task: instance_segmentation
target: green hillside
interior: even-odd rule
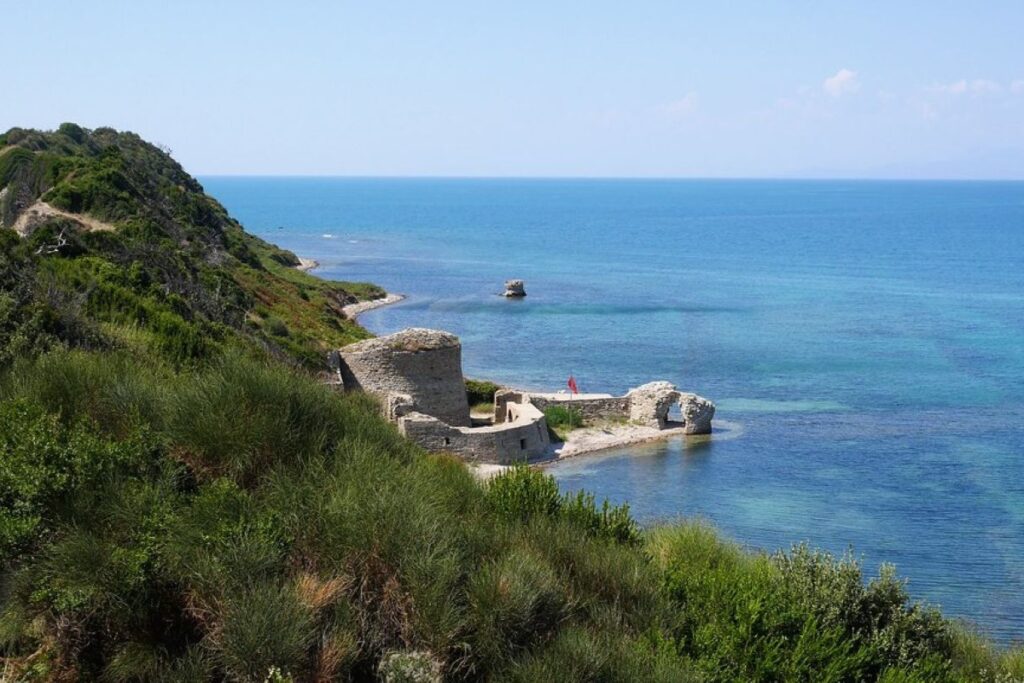
[[[5,681],[691,681],[919,682],[1024,680],[1024,653],[999,650],[934,609],[914,604],[890,568],[867,582],[856,562],[801,547],[771,555],[746,552],[697,522],[640,529],[627,510],[559,492],[553,478],[523,467],[482,484],[458,459],[425,454],[400,436],[367,395],[337,393],[316,379],[325,349],[368,335],[340,314],[344,303],[382,293],[371,285],[326,282],[294,270],[295,256],[245,233],[166,153],[131,134],[66,125],[51,134],[15,129],[0,137],[0,589],[0,680]],[[963,551],[986,552],[982,539]]]
[[[123,348],[138,353],[157,354],[179,364],[205,358],[231,346],[264,348],[274,355],[318,368],[327,349],[368,336],[340,313],[344,304],[384,295],[373,285],[327,282],[295,270],[296,256],[250,235],[165,152],[132,134],[106,129],[88,130],[66,123],[54,132],[13,129],[0,136],[0,221],[3,250],[0,265],[0,363],[8,363],[23,350],[65,345],[101,349]],[[13,228],[23,228],[26,237],[20,239]]]

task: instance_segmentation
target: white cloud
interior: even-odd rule
[[[945,84],[935,85],[928,89],[932,92],[957,96],[966,94],[979,95],[999,93],[1003,90],[1002,86],[997,82],[987,79],[976,79],[972,80],[960,79],[960,80]]]
[[[972,92],[980,94],[985,93],[997,93],[1002,90],[1002,86],[998,83],[994,81],[981,79],[972,82],[971,86]]]
[[[918,107],[921,117],[927,120],[937,119],[938,113],[934,106],[927,102],[923,102],[918,105]]]
[[[832,76],[825,79],[822,85],[823,90],[832,97],[837,98],[844,94],[856,92],[860,87],[856,72],[849,69],[843,68]]]
[[[668,117],[676,119],[685,117],[692,113],[696,110],[698,103],[698,98],[697,93],[691,91],[682,97],[667,104],[660,108]]]
[[[1009,88],[1012,93],[1017,94],[1024,94],[1024,79],[1015,80],[1011,83]]]

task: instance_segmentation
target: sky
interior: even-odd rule
[[[115,1],[0,0],[2,79],[0,83],[0,127],[54,128],[65,121],[130,130],[166,146],[192,174],[422,176],[1024,178],[1024,1],[765,1],[501,2],[462,1],[404,2]]]

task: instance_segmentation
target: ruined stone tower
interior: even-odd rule
[[[415,411],[435,417],[452,426],[467,426],[471,425],[468,402],[461,369],[461,345],[458,337],[446,332],[420,328],[410,328],[389,336],[371,339],[349,345],[340,350],[340,370],[346,390],[359,389],[381,396],[400,394],[408,396]]]

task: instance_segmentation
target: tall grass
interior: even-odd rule
[[[572,430],[583,427],[585,423],[582,412],[571,407],[561,406],[550,406],[544,409],[544,413],[548,427],[550,431],[556,439],[564,441]]]
[[[747,554],[701,524],[673,525],[642,533],[625,508],[598,504],[589,494],[563,494],[547,474],[518,467],[483,485],[455,459],[425,455],[400,437],[365,395],[339,395],[284,367],[229,353],[201,368],[176,372],[126,357],[62,352],[17,365],[0,382],[0,540],[0,656],[11,680],[386,680],[605,681],[868,681],[1009,681],[1022,675],[1020,651],[1007,653],[908,600],[904,587],[890,572],[866,583],[857,563],[800,547],[777,555]]]

